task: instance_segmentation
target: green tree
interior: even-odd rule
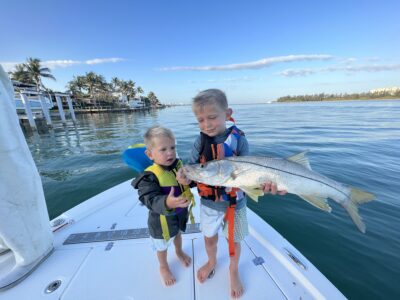
[[[111,83],[114,91],[117,92],[118,92],[120,87],[121,81],[118,77],[114,77],[111,79]]]
[[[142,93],[143,95],[144,91],[139,85],[136,89],[137,95],[138,93],[140,97]]]
[[[29,76],[24,64],[18,64],[14,66],[14,71],[10,72],[11,78],[13,80],[15,80],[24,83],[34,84],[34,83]]]
[[[155,107],[156,106],[160,104],[160,103],[157,97],[153,92],[149,92],[148,96],[146,97],[149,99],[151,106]]]
[[[68,90],[74,94],[75,96],[80,97],[84,96],[84,90],[86,87],[85,77],[83,76],[74,76],[73,80],[69,81],[67,85]]]
[[[39,93],[40,89],[41,88],[42,88],[46,89],[42,83],[42,78],[49,78],[55,80],[56,80],[54,76],[51,74],[51,70],[50,69],[46,67],[42,67],[40,59],[30,57],[25,64],[23,64],[25,68],[29,78],[36,84],[36,88]]]

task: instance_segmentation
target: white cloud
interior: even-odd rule
[[[304,76],[313,74],[317,72],[315,68],[315,70],[309,69],[287,69],[285,70],[280,72],[277,74],[287,77]]]
[[[12,71],[15,65],[16,65],[20,62],[0,62],[0,64],[4,69],[7,72]]]
[[[94,64],[110,63],[114,63],[124,61],[126,60],[122,58],[95,58],[97,59],[87,60],[86,59],[85,64],[91,65]]]
[[[45,66],[51,69],[69,67],[69,66],[81,64],[81,62],[80,61],[66,60],[52,60],[48,61],[45,61],[41,62],[43,66]]]
[[[287,69],[278,73],[280,75],[287,77],[305,76],[310,75],[317,73],[342,72],[356,73],[357,72],[374,72],[393,71],[400,70],[400,64],[380,64],[382,65],[374,64],[368,65],[357,65],[335,66],[327,67],[323,68],[305,69]]]
[[[115,63],[124,61],[127,59],[119,58],[94,58],[96,59],[85,60],[87,61],[67,60],[69,59],[61,60],[56,60],[42,61],[41,63],[42,65],[51,69],[62,68],[64,68],[76,65],[91,65],[107,63]],[[5,71],[12,71],[14,68],[16,64],[25,63],[23,62],[0,62],[0,64],[4,67]]]
[[[260,60],[249,62],[233,64],[224,65],[208,66],[183,66],[169,67],[161,68],[162,71],[228,71],[232,70],[255,69],[259,69],[268,67],[274,64],[290,62],[303,61],[329,60],[334,57],[330,55],[326,55],[315,54],[311,55],[293,55],[264,58]]]

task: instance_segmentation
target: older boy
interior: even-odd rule
[[[241,190],[235,189],[228,190],[222,187],[209,186],[198,183],[198,190],[201,197],[201,226],[205,240],[205,244],[208,260],[197,272],[197,278],[202,283],[213,274],[216,263],[216,259],[218,236],[218,231],[221,226],[228,241],[230,256],[230,264],[229,269],[230,273],[231,295],[234,299],[243,295],[243,288],[238,269],[241,247],[241,242],[248,233],[248,229],[246,209],[246,198]],[[228,103],[225,94],[217,89],[211,89],[200,92],[193,100],[192,108],[199,125],[201,133],[195,142],[191,154],[191,163],[204,163],[208,161],[234,155],[240,156],[249,155],[248,143],[243,132],[235,126],[226,128],[226,121],[232,121],[232,109],[228,107]],[[275,185],[268,182],[263,187],[264,192],[278,193]],[[188,184],[190,183],[180,171],[177,177],[179,183]],[[285,194],[284,190],[278,194]]]
[[[149,209],[148,222],[149,233],[152,241],[153,247],[157,252],[160,268],[160,273],[164,283],[168,286],[175,284],[176,280],[169,268],[167,260],[167,250],[172,240],[175,246],[176,255],[185,267],[190,265],[191,259],[182,249],[182,241],[181,232],[185,231],[188,218],[188,206],[191,202],[181,195],[184,191],[188,191],[188,187],[179,184],[176,180],[176,174],[182,164],[180,160],[176,158],[175,139],[171,130],[158,126],[154,126],[147,130],[144,139],[146,146],[146,155],[154,162],[152,166],[148,167],[142,175],[133,180],[132,185],[139,191],[139,200]]]

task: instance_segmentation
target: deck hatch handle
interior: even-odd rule
[[[289,250],[286,248],[284,248],[284,249],[291,260],[303,269],[306,270],[307,270],[307,268],[305,264],[296,256]]]
[[[54,281],[49,284],[48,285],[45,290],[45,293],[48,294],[52,293],[58,289],[61,285],[62,284],[61,280],[56,280]]]
[[[263,258],[259,256],[257,258],[256,256],[253,260],[253,263],[257,266],[263,264],[265,262]]]
[[[109,242],[105,248],[105,251],[107,251],[111,250],[114,244],[113,242]]]

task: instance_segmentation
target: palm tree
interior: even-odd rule
[[[84,93],[82,90],[82,89],[86,89],[85,81],[85,77],[83,76],[74,76],[73,80],[69,81],[67,85],[68,90],[72,92],[75,96],[80,97],[81,97],[85,94]]]
[[[111,79],[111,83],[114,90],[116,93],[119,89],[119,87],[121,83],[121,81],[118,77],[114,77]]]
[[[51,74],[51,70],[50,69],[46,67],[42,67],[40,59],[30,57],[25,64],[23,64],[30,79],[36,84],[36,88],[39,93],[41,87],[45,88],[46,89],[42,83],[41,78],[49,78],[55,80],[55,77]]]
[[[14,80],[24,83],[34,83],[29,77],[29,76],[25,67],[24,64],[19,64],[15,65],[15,70],[11,72],[10,71],[11,79]]]
[[[144,91],[139,85],[136,89],[136,90],[139,95],[140,98],[141,96],[142,93],[143,95]]]
[[[85,77],[85,86],[87,87],[88,93],[90,97],[90,98],[94,98],[94,94],[95,94],[94,90],[97,83],[97,77],[98,75],[93,72],[86,72]]]
[[[156,106],[159,104],[160,104],[160,103],[157,97],[153,92],[149,92],[148,96],[146,97],[149,99],[151,106],[155,107]]]
[[[136,94],[135,84],[137,84],[134,81],[130,80],[129,79],[126,83],[127,90],[127,94],[129,97],[130,98],[135,98]]]

